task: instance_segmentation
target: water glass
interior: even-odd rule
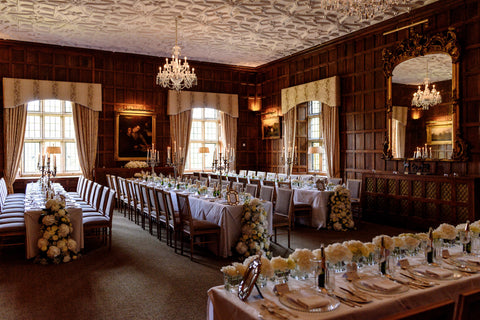
[[[325,288],[329,294],[333,294],[333,293],[335,289],[335,271],[331,268],[326,268],[326,275],[325,284]]]

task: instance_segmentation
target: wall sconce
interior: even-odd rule
[[[415,109],[411,111],[411,118],[414,120],[420,119],[422,115],[422,110],[420,109]]]
[[[248,100],[248,109],[251,111],[257,112],[261,110],[262,107],[261,102],[261,98],[257,97],[249,97]]]

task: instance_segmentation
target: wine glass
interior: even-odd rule
[[[327,291],[329,295],[332,295],[334,293],[335,287],[335,270],[332,269],[327,267],[325,271],[326,271],[325,288]]]
[[[459,232],[459,240],[463,247],[463,253],[465,254],[469,253],[467,251],[467,244],[470,243],[470,236],[469,232],[463,231],[463,230]]]

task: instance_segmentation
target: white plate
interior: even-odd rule
[[[382,294],[387,295],[393,295],[403,293],[409,290],[408,286],[403,285],[383,277],[381,279],[380,276],[366,276],[360,278],[353,281],[353,285],[358,288],[365,291],[369,292]],[[393,290],[386,290],[376,289],[371,287],[364,284],[364,281],[367,281],[371,279],[373,282],[376,278],[384,280],[391,281],[394,283],[398,284],[398,288],[397,288]]]
[[[340,305],[340,301],[336,298],[331,296],[326,295],[310,289],[303,289],[302,291],[308,291],[308,293],[316,294],[321,296],[329,300],[328,304],[322,307],[310,309],[307,309],[293,302],[284,296],[279,296],[279,301],[285,306],[291,309],[304,312],[315,313],[328,312],[336,309]],[[290,291],[293,293],[300,291],[296,291]]]

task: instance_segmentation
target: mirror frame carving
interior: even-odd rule
[[[437,33],[431,36],[418,34],[412,29],[410,29],[410,36],[392,49],[383,49],[382,54],[383,66],[383,70],[387,80],[387,131],[383,147],[382,158],[388,160],[392,159],[391,138],[391,134],[392,126],[391,122],[392,110],[392,76],[394,68],[399,64],[407,60],[420,56],[437,53],[446,53],[452,58],[452,110],[455,116],[453,124],[455,135],[453,147],[452,160],[465,161],[468,159],[468,152],[469,146],[462,136],[462,131],[460,125],[460,106],[459,108],[460,92],[459,87],[460,59],[461,51],[454,28],[448,28],[448,31]]]

